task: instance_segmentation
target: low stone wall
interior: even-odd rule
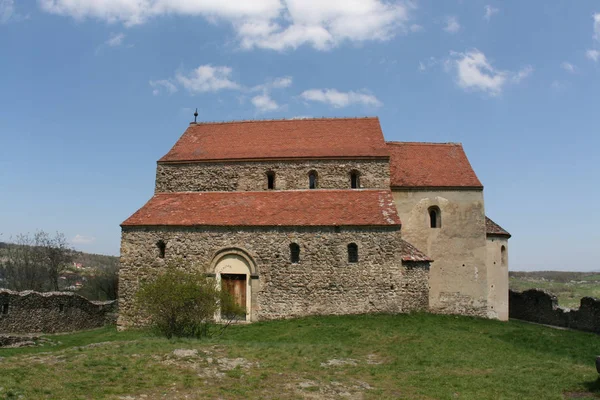
[[[598,333],[600,334],[600,300],[595,298],[585,297],[581,299],[580,308],[571,310],[559,307],[556,296],[541,290],[532,289],[523,292],[509,291],[509,316],[512,318],[544,324]]]
[[[117,312],[117,301],[99,302],[90,301],[79,295],[69,292],[57,292],[41,293],[32,291],[18,292],[0,289],[0,333],[23,333],[42,332],[47,333],[68,332],[95,328],[116,322]]]

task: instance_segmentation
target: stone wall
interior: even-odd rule
[[[491,311],[496,311],[498,319],[505,321],[509,319],[508,300],[509,285],[508,272],[508,238],[504,236],[487,235],[486,245],[487,251],[487,266],[488,286],[489,290],[488,297],[488,304]],[[504,258],[502,255],[502,247],[504,247]]]
[[[71,292],[62,292],[40,293],[31,291],[21,292],[0,289],[0,333],[25,333],[40,332],[49,333],[66,332],[96,328],[115,322],[117,314],[117,301],[101,302],[93,302]]]
[[[399,252],[400,231],[395,228],[348,228],[344,227],[284,228],[231,228],[209,227],[188,228],[176,227],[124,227],[122,233],[119,302],[120,306],[119,327],[135,326],[140,320],[134,309],[134,297],[141,281],[155,276],[172,260],[185,259],[185,267],[214,274],[216,255],[227,253],[230,249],[238,254],[246,254],[252,265],[252,320],[260,320],[320,314],[344,314],[382,312],[396,313],[428,309],[428,263],[402,263]],[[359,258],[358,263],[348,263],[348,243],[357,243]],[[295,264],[290,261],[290,243],[297,243],[300,247],[300,261]],[[165,258],[161,260],[156,244],[160,239],[167,243]]]
[[[438,190],[437,189],[393,190],[394,201],[402,223],[402,237],[433,260],[430,272],[430,308],[432,312],[471,315],[492,318],[498,318],[500,307],[491,307],[488,303],[489,283],[487,273],[487,257],[483,192],[479,190]],[[441,228],[430,228],[429,207],[437,207],[441,212]]]
[[[600,334],[600,299],[585,297],[581,300],[579,309],[570,310],[559,307],[556,296],[541,290],[532,289],[523,292],[509,291],[509,313],[511,318],[534,322],[544,324],[598,333]]]
[[[317,172],[318,178],[318,188],[327,189],[350,189],[350,172],[355,170],[360,172],[360,188],[370,188],[389,189],[390,185],[389,166],[389,161],[385,159],[377,160],[337,160],[271,161],[216,163],[193,163],[179,164],[159,163],[157,167],[155,192],[213,191],[254,191],[267,190],[267,172],[272,170],[275,174],[275,190],[309,189],[308,173],[313,170]]]

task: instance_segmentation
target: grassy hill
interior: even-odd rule
[[[596,272],[573,272],[551,271],[519,272],[512,271],[509,272],[510,284],[510,289],[520,291],[535,288],[547,290],[557,296],[559,304],[562,307],[575,308],[579,307],[581,297],[593,297],[600,298],[600,273]]]
[[[51,347],[0,350],[0,396],[7,398],[42,399],[292,399],[310,398],[317,399],[592,399],[600,397],[600,382],[594,366],[595,355],[600,354],[600,341],[597,335],[556,329],[513,321],[507,323],[466,317],[414,314],[393,316],[389,315],[316,317],[232,326],[224,336],[204,341],[182,339],[170,341],[142,332],[117,332],[110,328],[67,335],[47,336],[59,345]]]

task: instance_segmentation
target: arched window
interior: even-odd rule
[[[360,174],[358,171],[354,170],[350,172],[350,185],[352,189],[360,188]]]
[[[430,227],[433,228],[441,228],[441,212],[439,208],[440,207],[434,206],[428,209],[430,221]]]
[[[351,243],[347,245],[348,251],[348,262],[351,263],[357,263],[358,261],[358,248],[357,244],[353,243]]]
[[[313,171],[310,171],[308,175],[309,179],[309,189],[316,189],[318,186],[318,176],[316,171],[312,170]]]
[[[267,177],[267,186],[268,190],[274,190],[275,188],[275,172],[271,171],[269,171],[266,173]]]
[[[501,246],[501,264],[502,266],[506,266],[507,264],[507,251],[505,246]]]
[[[291,243],[290,246],[290,258],[292,263],[299,263],[300,259],[300,246],[296,243]]]
[[[157,247],[159,251],[159,257],[161,258],[165,258],[166,246],[166,242],[162,241],[164,240],[159,240],[156,244]]]

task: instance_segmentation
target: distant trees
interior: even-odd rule
[[[93,274],[86,277],[86,280],[81,289],[78,293],[83,296],[91,300],[113,300],[118,298],[118,273],[120,264],[118,258],[114,257],[105,257],[104,265],[95,267]]]
[[[17,291],[30,290],[42,291],[59,290],[59,277],[72,261],[74,255],[73,250],[68,244],[66,237],[61,233],[57,233],[53,236],[43,231],[39,231],[32,235],[22,234],[17,236],[13,244],[3,247],[0,254],[0,274],[3,278],[3,286]]]

